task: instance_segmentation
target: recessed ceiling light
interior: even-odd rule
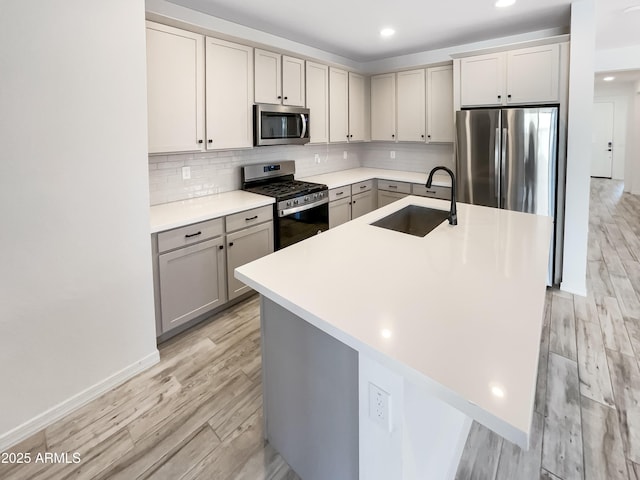
[[[627,7],[627,8],[623,10],[623,13],[628,13],[636,11],[640,11],[640,5],[636,5],[636,6]]]
[[[497,0],[495,3],[495,7],[501,8],[510,6],[514,5],[516,0]]]
[[[616,78],[613,76],[608,76],[603,78],[603,81],[609,82],[614,80]]]
[[[391,28],[384,28],[380,31],[380,35],[384,37],[388,37],[393,35],[395,34],[395,30]]]

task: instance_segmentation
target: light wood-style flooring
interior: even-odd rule
[[[553,290],[548,290],[541,349],[531,449],[525,452],[480,425],[473,424],[457,474],[457,480],[640,480],[640,246],[640,197],[623,194],[621,182],[592,179],[588,269],[588,298],[584,298]],[[211,479],[220,480],[299,479],[279,455],[263,440],[258,297],[254,297],[160,346],[161,362],[157,365],[11,449],[15,452],[30,452],[33,459],[38,452],[79,452],[82,460],[79,464],[0,465],[0,479]]]

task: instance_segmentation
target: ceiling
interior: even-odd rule
[[[174,3],[233,22],[346,57],[355,61],[364,62],[405,54],[431,50],[539,30],[560,28],[569,31],[571,0],[517,0],[516,5],[506,8],[496,8],[493,0],[451,0],[438,2],[433,0],[325,0],[312,2],[300,0],[168,0]],[[640,45],[640,11],[625,14],[621,11],[632,5],[640,5],[640,0],[597,0],[598,9],[597,48],[610,48],[629,45]],[[396,34],[389,38],[381,38],[379,32],[384,26],[396,29]]]

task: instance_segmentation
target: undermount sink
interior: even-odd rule
[[[371,225],[388,229],[420,237],[424,237],[449,217],[449,212],[447,211],[413,205],[409,205],[375,222],[371,223]]]

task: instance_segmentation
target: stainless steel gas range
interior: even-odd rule
[[[295,161],[288,160],[271,163],[263,163],[244,166],[242,170],[242,189],[259,194],[275,197],[274,214],[275,249],[280,249],[327,230],[328,226],[328,189],[326,185],[295,180]]]

